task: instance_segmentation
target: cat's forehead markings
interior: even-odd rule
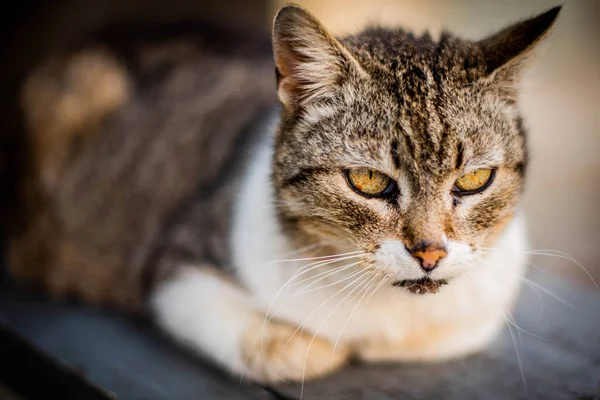
[[[465,164],[464,169],[467,173],[481,168],[486,168],[499,167],[504,163],[505,159],[505,153],[503,149],[499,148],[490,152],[483,154],[473,156],[468,159]]]
[[[465,159],[464,152],[464,147],[463,142],[459,140],[456,147],[457,148],[456,153],[456,158],[455,167],[458,171],[459,170],[463,167]]]

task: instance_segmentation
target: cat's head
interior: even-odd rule
[[[281,9],[274,21],[273,40],[279,98],[283,106],[281,125],[276,135],[273,175],[279,215],[289,234],[306,242],[335,243],[334,248],[365,250],[368,254],[368,266],[384,273],[390,280],[415,292],[435,291],[439,285],[473,268],[483,246],[489,245],[513,217],[523,188],[527,162],[527,145],[519,112],[517,88],[525,60],[556,19],[559,7],[517,24],[477,42],[464,40],[445,33],[438,42],[428,36],[416,37],[399,30],[374,28],[337,40],[308,12],[296,5]]]

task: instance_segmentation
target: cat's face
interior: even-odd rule
[[[521,53],[548,28],[555,16],[514,27],[531,34],[524,42],[513,43],[505,33],[478,43],[469,43],[446,35],[437,43],[427,37],[415,39],[401,32],[373,29],[338,43],[306,11],[293,7],[279,13],[275,26],[275,48],[280,98],[284,106],[283,121],[277,136],[274,163],[274,180],[280,215],[290,234],[303,237],[309,242],[335,243],[334,248],[366,251],[367,266],[384,273],[391,281],[418,293],[430,291],[477,266],[478,258],[511,218],[518,204],[523,185],[527,151],[513,87]],[[510,59],[497,58],[501,48]],[[505,49],[509,41],[518,49]]]

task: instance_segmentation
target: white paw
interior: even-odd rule
[[[333,352],[333,346],[328,342],[318,337],[313,338],[312,334],[304,333],[290,325],[270,322],[263,327],[263,323],[254,325],[248,330],[242,346],[242,356],[245,361],[246,370],[245,375],[250,379],[261,382],[300,381],[321,377],[343,366],[349,357],[349,349],[344,346],[338,346]]]

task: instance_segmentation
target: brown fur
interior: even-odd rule
[[[102,122],[126,102],[130,94],[129,76],[111,53],[101,49],[89,48],[70,56],[49,61],[32,73],[25,83],[22,92],[21,100],[28,129],[33,135],[34,157],[37,162],[40,178],[47,191],[52,191],[70,150],[82,136],[98,130]]]
[[[31,141],[31,161],[34,166],[25,195],[38,199],[27,214],[26,223],[13,231],[8,241],[9,265],[17,276],[40,284],[52,294],[61,297],[72,295],[86,301],[141,309],[146,292],[157,282],[169,275],[174,266],[199,260],[225,265],[228,253],[226,242],[231,191],[254,139],[255,126],[275,102],[275,85],[268,39],[218,31],[209,27],[203,30],[157,36],[152,29],[150,39],[138,31],[103,34],[39,67],[23,86],[22,94],[24,111]]]

